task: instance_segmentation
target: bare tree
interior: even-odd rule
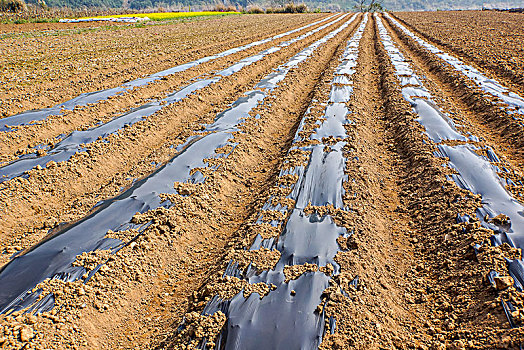
[[[369,6],[368,7],[368,11],[371,12],[381,12],[384,10],[382,5],[382,1],[380,0],[371,0],[371,2]]]
[[[381,0],[370,0],[370,1],[369,5],[366,5],[367,0],[357,0],[355,7],[358,11],[362,12],[371,11],[369,12],[376,11],[380,11],[384,8],[382,8]]]

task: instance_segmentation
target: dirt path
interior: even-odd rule
[[[406,34],[385,15],[338,14],[328,20],[271,41],[195,67],[99,103],[0,135],[3,159],[34,151],[35,143],[46,142],[52,146],[33,159],[49,159],[61,140],[72,140],[70,158],[41,165],[0,183],[0,311],[0,347],[32,349],[293,349],[519,349],[523,342],[524,298],[521,290],[522,198],[524,191],[521,118],[501,103]],[[201,55],[256,39],[261,18],[232,25],[246,35],[194,51]],[[274,34],[321,20],[321,16],[297,16],[278,25],[274,16],[266,17]],[[144,104],[154,112],[111,129],[118,114]],[[109,131],[92,140],[88,137],[98,123]]]
[[[388,128],[386,112],[381,92],[379,66],[375,45],[374,21],[371,19],[360,45],[360,52],[355,81],[354,95],[350,104],[351,118],[356,124],[349,128],[348,159],[352,159],[346,170],[350,179],[345,189],[347,205],[354,213],[347,224],[354,233],[353,248],[339,256],[337,261],[348,276],[359,276],[359,288],[350,295],[352,300],[334,298],[332,307],[328,307],[328,313],[335,315],[338,322],[335,334],[327,337],[321,349],[341,349],[347,346],[357,349],[382,348],[400,348],[407,344],[426,344],[429,336],[424,333],[424,308],[412,305],[410,298],[411,284],[399,278],[413,268],[413,248],[407,238],[409,234],[409,219],[398,214],[397,209],[401,204],[399,194],[401,190],[398,185],[399,177],[405,176],[399,165],[398,155],[391,146],[393,138]],[[415,328],[419,330],[415,335],[410,330]]]

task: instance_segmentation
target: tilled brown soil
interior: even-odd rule
[[[9,116],[26,110],[53,106],[83,93],[104,89],[201,57],[210,55],[294,28],[326,15],[324,14],[309,16],[295,15],[291,16],[273,15],[262,18],[255,16],[237,16],[144,27],[120,26],[99,27],[95,30],[80,29],[75,31],[59,31],[55,33],[32,32],[27,35],[19,34],[2,38],[0,45],[1,82],[0,87],[0,116]]]
[[[416,219],[410,222],[413,229],[411,240],[416,248],[416,256],[420,261],[411,270],[408,276],[417,280],[425,277],[424,288],[418,289],[412,299],[415,304],[426,303],[431,314],[426,322],[426,326],[433,337],[434,346],[438,347],[447,344],[460,348],[518,348],[523,335],[510,329],[504,312],[494,300],[494,293],[487,285],[487,273],[496,266],[502,272],[507,273],[497,260],[504,256],[490,251],[481,257],[475,255],[473,248],[474,244],[483,242],[490,233],[481,229],[478,224],[472,225],[464,230],[456,222],[456,216],[468,213],[473,217],[474,208],[481,207],[480,197],[460,189],[452,182],[445,179],[446,171],[439,160],[432,155],[434,148],[428,139],[422,148],[414,152],[413,147],[423,130],[419,124],[413,122],[413,117],[400,110],[409,110],[409,106],[399,107],[405,102],[398,92],[396,96],[389,95],[393,128],[408,141],[398,146],[412,168],[408,177],[401,180],[404,188],[402,194],[404,206],[400,207],[398,211],[407,213]],[[461,103],[445,95],[445,85],[435,77],[425,83],[432,87],[431,92],[441,98],[438,105],[456,109]],[[404,52],[421,72],[420,76],[432,77],[430,67],[408,50]],[[385,91],[395,85],[391,73],[385,73],[383,82]],[[450,115],[465,118],[472,112],[452,110]],[[397,39],[401,48],[407,48],[402,41]],[[410,125],[414,126],[413,131],[405,128]],[[505,249],[500,247],[489,247],[494,250]],[[396,32],[391,31],[392,36],[396,38]],[[464,124],[465,130],[471,130]],[[465,121],[461,119],[457,123]]]
[[[34,169],[26,180],[20,177],[2,183],[2,210],[4,214],[2,218],[3,245],[8,253],[18,246],[30,246],[45,236],[48,229],[56,226],[61,222],[68,222],[80,219],[102,198],[107,198],[117,194],[135,179],[143,177],[155,169],[155,164],[163,163],[176,154],[176,150],[170,146],[180,144],[204,123],[211,122],[218,111],[225,109],[228,104],[234,101],[250,86],[263,75],[271,71],[274,63],[296,53],[307,44],[317,39],[330,28],[325,30],[306,39],[306,41],[289,46],[276,54],[268,56],[267,61],[261,61],[232,76],[222,79],[219,84],[210,86],[203,91],[176,104],[167,107],[149,118],[108,137],[85,146],[85,152],[76,153],[69,161],[57,163],[40,170]]]
[[[519,13],[514,13],[491,11],[436,11],[432,12],[400,12],[393,14],[430,41],[454,53],[467,62],[477,65],[484,72],[490,73],[497,79],[504,82],[522,95],[524,91],[524,37],[522,30],[524,23],[524,16]]]
[[[0,23],[0,34],[7,36],[12,36],[18,33],[32,34],[33,31],[37,35],[44,35],[51,31],[54,35],[56,32],[67,31],[72,31],[80,29],[87,29],[85,28],[94,29],[100,27],[108,27],[108,22],[91,22],[69,23],[59,23],[51,22],[49,23]],[[131,24],[119,22],[109,23],[109,26],[128,26]]]
[[[107,100],[104,100],[90,106],[78,107],[71,111],[67,111],[59,115],[53,115],[45,120],[14,128],[11,133],[3,133],[0,137],[3,146],[3,150],[0,161],[5,162],[10,161],[23,154],[35,152],[35,146],[42,144],[51,146],[61,141],[62,137],[75,130],[85,130],[110,120],[132,109],[148,102],[152,99],[162,98],[185,85],[193,79],[199,76],[228,67],[233,63],[259,52],[281,42],[289,40],[289,35],[276,41],[257,46],[241,52],[193,67],[179,74],[168,75],[162,79],[144,86],[134,88],[132,92],[121,93]],[[186,56],[183,62],[203,56],[216,54],[218,52],[198,49],[198,56]],[[245,41],[237,45],[238,41],[228,43],[225,49],[242,45]],[[309,28],[297,33],[303,35]],[[289,30],[286,26],[282,32]],[[173,65],[181,62],[177,61]]]
[[[31,248],[51,232],[64,232],[59,223],[82,219],[98,201],[116,196],[138,179],[145,178],[180,152],[176,148],[203,129],[268,75],[313,44],[317,45],[310,55],[289,71],[274,89],[267,89],[263,98],[238,125],[228,146],[214,151],[225,156],[208,159],[206,167],[195,169],[205,175],[205,182],[172,184],[178,193],[154,193],[173,205],[136,213],[133,223],[150,223],[140,234],[134,229],[107,232],[107,236],[129,243],[113,255],[107,250],[86,251],[72,263],[88,272],[100,268],[90,280],[85,276],[71,282],[50,279],[37,286],[54,295],[54,309],[40,313],[18,311],[0,316],[0,345],[8,349],[181,349],[214,348],[230,322],[227,310],[206,314],[214,295],[228,301],[239,294],[248,299],[257,293],[262,300],[278,292],[276,285],[261,283],[251,284],[246,276],[232,277],[225,273],[236,260],[240,270],[252,265],[258,273],[275,268],[283,249],[249,249],[257,238],[282,240],[291,211],[267,210],[263,203],[292,208],[297,204],[288,196],[299,177],[288,170],[309,164],[312,154],[307,148],[321,142],[312,137],[326,121],[326,106],[333,104],[333,89],[343,85],[338,68],[349,40],[354,37],[364,15],[359,14],[352,23],[324,43],[315,43],[342,25],[350,16],[280,50],[116,133],[86,145],[69,160],[33,169],[24,176],[0,183],[0,264],[7,264],[14,252]],[[518,349],[524,341],[521,323],[524,318],[524,297],[512,284],[504,259],[522,259],[520,251],[505,244],[494,247],[489,241],[494,232],[482,226],[474,211],[483,205],[482,197],[459,187],[449,177],[454,173],[437,154],[438,145],[430,140],[411,105],[404,98],[392,61],[379,35],[376,18],[370,15],[358,45],[355,70],[341,74],[352,81],[343,139],[324,137],[326,158],[338,142],[344,142],[342,209],[331,203],[303,208],[306,214],[332,218],[337,226],[352,234],[337,238],[336,273],[332,264],[286,262],[283,285],[318,272],[329,276],[329,284],[319,298],[315,316],[323,315],[320,349]],[[479,152],[489,146],[499,157],[498,168],[505,168],[515,185],[506,188],[517,200],[522,194],[523,162],[519,132],[509,132],[510,116],[495,106],[487,95],[472,88],[471,82],[442,63],[383,17],[388,33],[443,113],[450,117],[459,132],[477,135]],[[11,160],[58,135],[102,123],[133,106],[176,90],[188,80],[229,66],[242,59],[317,28],[320,24],[275,41],[217,60],[100,103],[2,134],[2,161]],[[194,43],[194,52],[179,63],[255,40],[261,25],[268,25],[274,35],[321,19],[319,15],[234,17],[188,24],[187,33],[211,33],[233,28],[243,35],[213,46]],[[141,28],[145,44],[154,33],[163,27]],[[501,304],[511,299],[513,329]],[[500,273],[492,287],[487,277],[491,270]],[[457,223],[457,216],[470,215],[470,223]],[[172,40],[183,40],[183,34],[170,34]],[[263,344],[252,344],[252,348],[264,348]]]

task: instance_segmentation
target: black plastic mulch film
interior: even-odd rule
[[[328,20],[325,24],[296,37],[243,59],[227,68],[219,71],[209,76],[197,77],[187,82],[185,86],[169,94],[165,98],[149,102],[120,115],[110,121],[83,131],[78,130],[66,135],[61,135],[62,139],[52,147],[45,145],[38,145],[38,149],[47,151],[45,156],[39,156],[35,153],[26,154],[4,166],[0,167],[0,183],[21,176],[27,176],[23,174],[37,166],[45,167],[50,161],[59,162],[69,160],[73,155],[86,149],[86,145],[91,144],[100,139],[105,139],[109,136],[148,117],[173,104],[178,102],[199,91],[211,85],[219,82],[222,78],[230,76],[239,71],[243,68],[261,60],[266,56],[279,51],[283,48],[298,42],[335,23],[341,19],[330,20],[335,16],[331,16],[326,19],[321,20],[297,29],[226,51],[212,56],[208,56],[152,75],[129,82],[120,87],[81,95],[60,105],[51,108],[26,112],[6,118],[0,119],[0,131],[8,132],[6,125],[23,125],[33,121],[43,120],[52,115],[59,115],[66,110],[71,110],[78,106],[83,106],[105,100],[120,93],[129,91],[135,87],[143,86],[167,76],[179,73],[203,63],[243,51],[253,47],[273,41]]]
[[[251,90],[246,92],[226,110],[218,114],[214,123],[207,125],[198,135],[190,137],[185,143],[178,148],[179,153],[148,177],[134,183],[132,187],[117,197],[101,202],[93,213],[79,221],[55,232],[48,238],[30,249],[22,255],[16,256],[0,270],[0,313],[8,313],[28,308],[32,311],[41,312],[54,308],[54,299],[52,293],[35,303],[42,290],[31,292],[35,286],[47,279],[59,279],[65,281],[74,281],[80,279],[86,272],[85,268],[72,265],[77,256],[85,252],[111,249],[113,254],[137,238],[125,242],[105,237],[108,231],[120,231],[135,229],[141,234],[150,224],[133,224],[132,219],[136,213],[143,213],[160,207],[168,208],[172,205],[168,200],[162,201],[158,194],[176,194],[173,184],[177,182],[203,183],[205,178],[198,168],[204,168],[209,164],[204,160],[229,156],[214,151],[229,145],[232,150],[237,145],[232,142],[234,132],[239,131],[238,127],[245,119],[250,118],[249,112],[261,104],[286,76],[290,70],[309,58],[316,49],[346,28],[356,16],[348,21],[346,13],[309,32],[276,47],[279,48],[309,36],[338,22],[342,23],[339,27],[301,51],[264,78]],[[254,60],[249,58],[233,64],[232,69],[226,69],[228,75],[239,69],[239,63],[245,66]],[[276,49],[272,48],[251,57],[260,57]],[[88,281],[100,266],[88,274],[84,282]]]
[[[319,312],[317,307],[323,302],[321,296],[329,286],[330,276],[320,270],[303,273],[296,279],[285,282],[284,267],[309,263],[319,267],[334,266],[333,276],[339,273],[339,265],[333,260],[340,249],[336,238],[352,235],[345,228],[337,226],[330,215],[307,214],[303,211],[308,205],[317,206],[333,205],[334,208],[346,210],[342,199],[344,194],[343,182],[348,180],[345,170],[347,160],[343,154],[346,136],[345,124],[353,123],[349,118],[351,113],[347,106],[352,94],[351,76],[355,71],[358,55],[358,46],[367,22],[367,15],[349,42],[340,59],[341,63],[336,69],[330,94],[324,112],[325,120],[321,121],[311,136],[301,136],[305,120],[310,112],[305,112],[289,152],[299,149],[310,154],[307,165],[281,170],[279,176],[296,175],[298,179],[287,198],[296,201],[293,208],[273,204],[271,197],[262,208],[257,224],[264,222],[263,213],[268,210],[289,214],[285,222],[277,220],[270,221],[271,226],[283,228],[278,237],[264,239],[258,234],[249,250],[256,250],[261,248],[276,249],[282,254],[274,269],[260,271],[251,265],[242,271],[234,260],[230,262],[223,276],[232,276],[246,280],[249,284],[262,283],[275,286],[268,294],[262,297],[256,292],[245,298],[242,290],[230,300],[222,300],[216,295],[206,306],[202,314],[210,315],[220,310],[227,316],[227,322],[215,343],[214,349],[317,349],[325,333],[325,311]],[[325,137],[338,141],[327,149],[322,141]],[[303,137],[317,141],[312,145],[300,146]],[[331,333],[335,330],[336,321],[331,316],[329,320]],[[206,349],[206,339],[199,346]],[[352,283],[357,284],[358,276]]]
[[[504,187],[513,183],[509,178],[501,178],[497,173],[509,173],[507,169],[503,167],[498,157],[491,148],[478,145],[479,138],[472,134],[464,135],[457,131],[452,120],[441,111],[408,62],[390,37],[380,18],[376,16],[380,37],[396,71],[396,75],[401,83],[403,96],[410,103],[418,117],[417,121],[423,125],[429,138],[436,146],[435,156],[449,159],[448,166],[457,172],[449,177],[461,188],[482,196],[483,206],[477,209],[476,214],[483,227],[494,231],[490,242],[495,246],[504,243],[520,249],[524,249],[524,206]],[[504,89],[496,81],[485,78],[477,71],[431,45],[424,42],[424,46],[434,53],[441,53],[440,57],[456,69],[467,75],[473,74],[478,84],[490,84],[484,86],[484,91],[490,93]],[[506,259],[508,270],[514,281],[515,287],[522,293],[524,282],[524,261]],[[511,114],[519,114],[515,106],[521,103],[524,107],[524,100],[514,94],[512,94],[508,105],[507,112]],[[511,327],[515,326],[510,312],[515,310],[510,301],[503,301],[503,307]],[[490,220],[500,214],[510,217],[510,224],[496,224]],[[392,22],[422,45],[422,41],[390,16],[386,14]],[[470,217],[458,215],[457,222],[468,222]],[[451,146],[441,141],[463,141],[455,146]],[[493,270],[490,275],[491,280],[498,274]],[[477,150],[483,150],[485,155],[477,154]]]

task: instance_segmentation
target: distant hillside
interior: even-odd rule
[[[53,7],[68,7],[73,8],[92,7],[119,8],[123,7],[135,9],[141,9],[161,7],[172,10],[187,10],[190,5],[192,10],[211,9],[216,3],[220,3],[223,1],[211,0],[44,0],[47,5]],[[503,8],[507,8],[522,7],[523,0],[489,1],[483,0],[383,0],[382,3],[387,10],[398,11],[427,10],[462,9]],[[356,0],[295,0],[295,3],[305,2],[311,9],[334,10],[353,10]],[[244,8],[252,4],[255,4],[263,7],[274,6],[274,2],[281,2],[281,0],[224,0],[223,3],[236,5]],[[26,0],[27,2],[34,3],[41,0]]]
[[[448,10],[471,9],[494,8],[515,8],[523,6],[523,0],[497,0],[493,1],[481,0],[384,0],[380,3],[388,10],[395,11],[409,11],[432,10]],[[337,4],[341,10],[352,10],[356,2],[352,0],[320,0],[310,1],[306,0],[305,3],[311,8],[316,8],[327,9],[332,8],[334,4]]]
[[[396,11],[441,10],[470,9],[497,8],[510,8],[521,7],[524,1],[520,0],[494,1],[479,0],[384,0],[383,3],[388,10]]]

